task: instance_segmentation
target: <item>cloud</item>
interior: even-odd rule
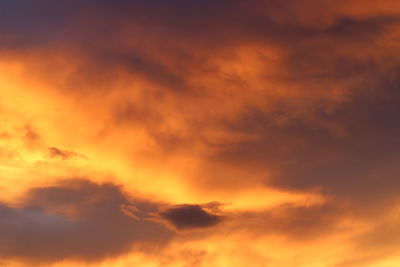
[[[142,245],[144,249],[149,243],[154,249],[166,243],[172,236],[171,232],[160,225],[147,219],[143,210],[137,212],[143,214],[135,218],[126,215],[121,209],[122,205],[151,208],[151,204],[131,202],[125,197],[118,187],[112,184],[97,184],[84,180],[66,180],[58,185],[31,189],[17,207],[11,206],[4,203],[0,206],[1,219],[0,224],[0,255],[4,258],[18,259],[32,263],[60,261],[64,259],[74,260],[97,261],[129,252],[134,244]]]
[[[338,207],[333,204],[329,204],[312,206],[298,206],[291,204],[285,204],[270,209],[253,212],[248,211],[238,212],[231,212],[226,214],[229,224],[225,227],[228,231],[244,231],[249,235],[268,236],[272,235],[284,237],[290,241],[301,242],[309,242],[312,240],[317,240],[327,238],[332,233],[337,232],[346,232],[351,231],[351,228],[347,228],[340,225],[344,219],[349,217],[349,212],[342,207]]]
[[[211,213],[206,210],[200,205],[195,205],[185,204],[181,205],[167,209],[167,210],[160,213],[160,216],[168,221],[178,229],[180,230],[202,228],[206,228],[214,226],[218,224],[222,221],[222,217]]]
[[[5,178],[1,185],[11,195],[29,184],[40,184],[41,188],[29,189],[16,207],[5,200],[1,204],[0,250],[5,258],[21,258],[36,262],[75,258],[93,261],[120,256],[135,246],[162,246],[174,235],[190,239],[202,248],[208,248],[214,237],[227,229],[222,237],[225,249],[237,250],[236,244],[256,245],[257,238],[263,239],[253,253],[274,266],[272,252],[261,249],[276,236],[285,240],[279,252],[285,260],[275,261],[275,266],[313,265],[325,236],[328,254],[334,251],[331,240],[343,238],[335,248],[348,249],[332,256],[348,258],[343,264],[367,265],[376,258],[354,252],[344,245],[349,241],[370,246],[398,248],[398,240],[392,238],[397,224],[384,224],[381,217],[397,200],[399,153],[399,63],[400,3],[392,0],[185,0],[134,0],[98,1],[0,0],[0,89],[0,110],[5,122],[0,127],[0,175]],[[45,185],[55,177],[74,177],[82,173],[106,173],[126,190],[149,199],[149,203],[129,199],[118,186],[85,181],[69,181],[54,185]],[[358,234],[357,224],[373,224],[373,233],[356,240],[350,237]],[[215,200],[228,204],[224,212],[212,210],[209,206],[194,204],[172,205],[182,203],[206,203]],[[174,232],[156,221],[160,219],[178,230],[208,230]],[[301,251],[295,261],[284,253]],[[211,262],[221,254],[217,250],[204,264]],[[87,155],[87,161],[69,160],[81,155]],[[157,203],[167,203],[168,208],[162,211]],[[92,181],[104,178],[94,175]],[[252,265],[244,260],[243,266]]]
[[[257,173],[274,173],[273,184],[282,187],[301,189],[314,186],[322,186],[342,194],[351,194],[357,191],[358,181],[370,173],[381,172],[386,162],[394,160],[398,115],[395,109],[399,95],[395,92],[398,64],[398,5],[392,1],[365,1],[361,6],[360,1],[246,1],[157,1],[85,1],[61,1],[56,4],[50,1],[42,0],[33,4],[28,1],[2,1],[0,25],[2,52],[23,61],[28,66],[30,74],[51,83],[53,89],[67,98],[76,97],[91,115],[98,118],[94,124],[101,125],[88,135],[98,136],[99,127],[104,135],[117,136],[124,131],[143,132],[146,137],[145,150],[151,150],[149,158],[193,154],[206,166],[200,170],[212,168],[216,158],[228,164],[258,165]],[[249,179],[241,177],[235,179],[229,174],[218,179],[226,182]],[[210,177],[209,184],[217,179],[211,175],[201,173],[196,176]],[[143,150],[136,147],[126,145],[126,150]],[[393,174],[384,178],[393,181]]]
[[[66,150],[62,150],[58,148],[54,147],[50,147],[49,149],[48,147],[49,156],[52,158],[59,158],[64,160],[68,159],[72,157],[83,157],[83,156],[75,152]]]

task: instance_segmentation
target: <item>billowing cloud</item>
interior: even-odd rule
[[[399,160],[399,69],[400,3],[394,0],[212,0],[54,1],[0,0],[0,146],[1,231],[0,244],[8,265],[20,263],[19,259],[48,262],[66,267],[72,259],[75,264],[105,266],[301,266],[397,266],[399,242],[396,238]],[[90,177],[85,181],[60,181],[60,177]],[[148,246],[161,249],[154,253]]]

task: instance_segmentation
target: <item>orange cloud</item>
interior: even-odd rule
[[[384,266],[398,264],[396,232],[398,221],[396,210],[398,181],[399,63],[400,6],[398,1],[276,0],[132,1],[56,1],[41,0],[35,3],[27,1],[3,1],[0,5],[0,158],[1,189],[0,252],[5,266],[30,266],[34,263],[46,266],[328,266]],[[82,177],[84,181],[64,182]]]

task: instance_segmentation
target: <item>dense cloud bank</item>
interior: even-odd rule
[[[395,0],[184,0],[133,0],[101,1],[0,0],[0,114],[3,120],[0,130],[1,187],[8,193],[19,192],[23,196],[17,204],[4,200],[0,206],[0,255],[5,258],[56,262],[63,259],[78,259],[97,262],[138,251],[151,255],[149,247],[160,248],[159,263],[181,262],[191,266],[215,266],[222,262],[229,266],[369,266],[383,260],[384,266],[395,265],[399,241],[395,238],[399,222],[397,214],[398,192],[400,115],[399,70],[400,3]],[[113,177],[116,183],[100,183],[97,178],[57,183],[51,177],[76,177],[75,173],[93,173]],[[249,245],[237,259],[230,251],[244,242]],[[148,202],[129,199],[136,192]],[[223,204],[196,204],[213,202]]]

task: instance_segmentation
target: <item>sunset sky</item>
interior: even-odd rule
[[[400,0],[0,0],[0,266],[11,267],[356,267],[400,267]]]

